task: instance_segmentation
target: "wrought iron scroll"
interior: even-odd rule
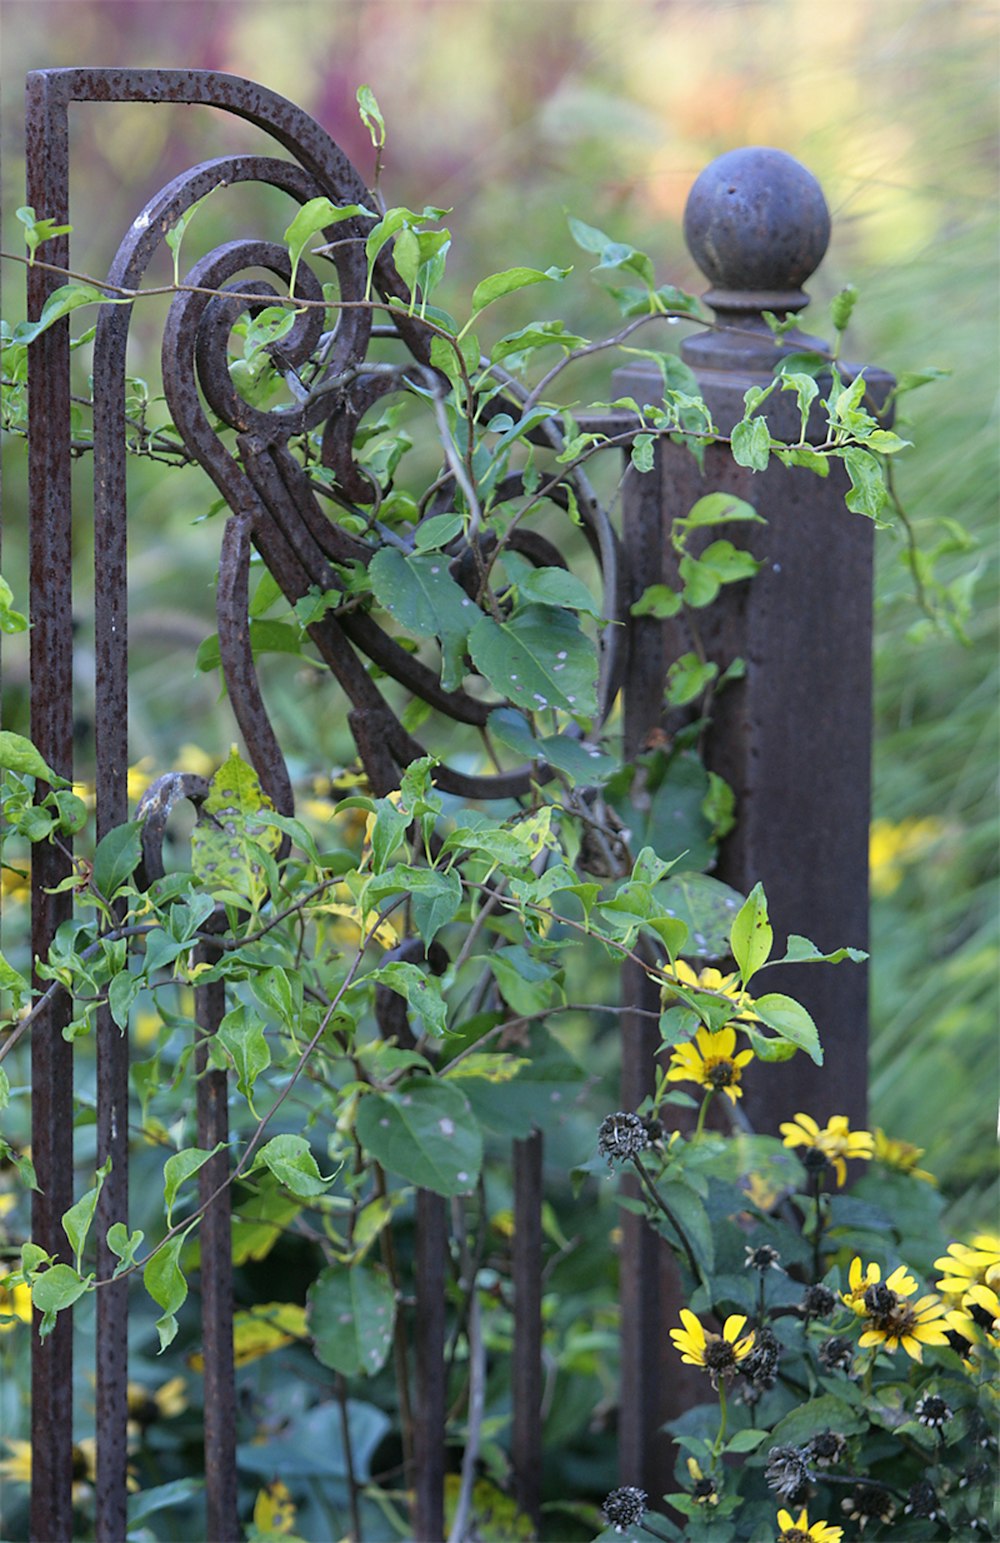
[[[431,366],[428,332],[401,305],[376,332],[400,352],[397,366],[368,364],[373,312],[365,300],[364,236],[371,222],[356,216],[329,233],[341,307],[333,337],[322,334],[321,308],[305,309],[279,346],[286,366],[323,360],[303,402],[266,413],[250,407],[231,385],[226,344],[236,318],[287,293],[291,269],[286,249],[266,239],[228,242],[194,263],[171,307],[163,335],[163,380],[171,415],[186,447],[217,486],[230,510],[221,544],[217,606],[220,655],[232,707],[251,761],[279,812],[293,813],[292,785],[263,699],[250,646],[246,598],[252,549],[256,549],[292,605],[315,587],[324,592],[340,587],[336,564],[369,562],[384,541],[400,539],[380,526],[375,490],[354,456],[354,433],[364,414],[387,394],[415,390],[433,408],[447,384]],[[166,184],[135,217],[109,269],[108,285],[136,290],[165,233],[197,200],[221,184],[266,183],[301,204],[317,196],[372,207],[362,178],[319,124],[288,101],[248,81],[208,71],[75,69],[33,72],[28,81],[28,202],[58,224],[68,223],[68,104],[75,101],[207,104],[260,126],[293,158],[239,155],[205,161]],[[32,734],[44,757],[64,776],[72,771],[68,337],[62,323],[42,335],[31,356]],[[128,681],[125,430],[125,354],[132,306],[104,308],[94,341],[94,420],[97,835],[127,820]],[[481,773],[447,764],[446,745],[423,746],[403,725],[366,668],[368,660],[449,720],[482,729],[494,705],[479,687],[444,690],[435,667],[405,651],[371,615],[329,613],[308,629],[350,704],[349,720],[371,785],[380,795],[397,784],[400,771],[429,748],[444,756],[435,778],[442,790],[473,799],[518,797],[542,771],[532,766]],[[220,1154],[203,1172],[202,1199],[214,1194],[202,1251],[206,1360],[205,1413],[209,1536],[220,1541],[240,1536],[236,1508],[228,1190],[220,1191],[227,1160]],[[56,1256],[65,1249],[59,1218],[72,1202],[72,1062],[60,1032],[70,1004],[52,1006],[33,1041],[33,1144],[40,1185],[32,1220],[36,1242]],[[520,1498],[526,1510],[537,1513],[540,1377],[539,1251],[541,1136],[518,1145],[517,1382],[523,1401],[514,1432]],[[70,1537],[72,1343],[67,1313],[50,1339],[33,1351],[33,1536]],[[118,1281],[98,1291],[97,1410],[97,1537],[117,1540],[126,1531],[127,1285]],[[98,1161],[113,1160],[99,1210],[99,1236],[128,1213],[128,1044],[104,1009],[98,1019]],[[604,582],[606,619],[619,616],[617,540],[585,477],[566,478]],[[34,870],[33,949],[45,956],[68,899],[46,893],[65,875],[68,858],[43,846]],[[318,428],[336,502],[367,514],[367,538],[350,534],[328,514],[292,443]],[[177,796],[201,800],[205,788],[176,777],[159,783],[144,802],[146,878],[155,878],[165,820]],[[206,1149],[228,1139],[224,1072],[202,1078],[198,1140]],[[446,550],[452,572],[473,599],[490,538],[475,530]],[[424,1285],[440,1296],[444,1216],[435,1196],[419,1201],[424,1254],[438,1258]],[[620,682],[617,627],[604,628],[599,692],[602,716],[609,711]],[[443,1369],[424,1365],[419,1381],[429,1403],[422,1441],[443,1417]],[[536,533],[516,531],[509,544],[535,564],[562,564],[557,549]],[[375,291],[384,301],[409,299],[385,250],[375,266]],[[197,1011],[202,1037],[215,1031],[224,1008],[220,990],[201,988]],[[37,267],[29,275],[29,316],[36,317],[57,279]],[[309,260],[298,266],[296,295],[321,301],[323,287]],[[486,411],[519,413],[520,389],[510,380]],[[446,470],[424,517],[450,507],[455,490]],[[441,1505],[423,1484],[423,1519],[439,1536]],[[53,264],[69,267],[68,240],[60,236],[48,249]],[[559,450],[559,427],[544,424],[534,432],[539,443]],[[443,1445],[437,1456],[421,1452],[424,1474],[443,1475]],[[237,432],[235,453],[217,434],[209,413]],[[99,1278],[110,1278],[116,1261],[101,1243]],[[549,501],[565,510],[570,495],[565,485],[552,490]],[[431,1315],[440,1341],[443,1321],[438,1300]],[[521,489],[515,477],[500,492],[511,498]]]

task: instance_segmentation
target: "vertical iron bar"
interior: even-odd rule
[[[128,753],[127,532],[124,401],[125,345],[131,309],[114,308],[100,318],[94,353],[94,492],[95,722],[97,839],[128,819],[127,776]],[[127,1479],[128,1283],[121,1280],[97,1293],[96,1410],[97,1464],[95,1506],[96,1534],[99,1543],[116,1543],[126,1532]],[[110,1157],[112,1166],[103,1186],[96,1215],[98,1278],[112,1276],[117,1260],[105,1241],[113,1223],[128,1224],[128,1131],[129,1043],[127,1030],[120,1031],[105,1004],[97,1014],[97,1148],[99,1165]]]
[[[58,775],[72,779],[73,662],[69,364],[69,324],[62,320],[32,344],[29,361],[29,440],[31,733],[42,756]],[[61,1034],[71,1017],[72,1003],[62,993],[36,1022],[32,1035],[32,1149],[39,1185],[32,1198],[32,1239],[49,1253],[64,1258],[67,1248],[60,1218],[73,1202],[73,1046]],[[47,1340],[32,1344],[32,1457],[31,1536],[36,1539],[68,1539],[72,1532],[72,1415],[73,1358],[71,1313],[64,1312]],[[68,128],[65,102],[43,77],[29,77],[26,100],[27,201],[41,217],[68,224]],[[35,845],[32,860],[32,955],[45,958],[57,927],[71,915],[71,895],[46,893],[70,873],[71,855],[47,841]],[[58,278],[35,267],[27,272],[28,319],[36,319]],[[51,264],[69,266],[69,242],[64,236],[53,239],[46,252]]]
[[[445,1199],[427,1190],[418,1190],[416,1204],[415,1288],[416,1292],[416,1412],[414,1438],[415,1537],[422,1543],[438,1543],[444,1536],[444,1500],[446,1401],[445,1328],[445,1270],[448,1248]]]
[[[516,1499],[519,1510],[531,1519],[536,1529],[540,1526],[542,1482],[542,1253],[543,1135],[537,1130],[526,1139],[513,1142],[514,1194],[513,1280],[514,1290],[513,1414],[512,1450]]]
[[[204,1364],[204,1433],[207,1537],[214,1543],[236,1543],[240,1536],[237,1508],[236,1447],[236,1409],[233,1331],[231,1190],[227,1186],[206,1210],[201,1225],[202,1327]],[[225,985],[221,980],[196,988],[196,1017],[200,1031],[194,1062],[198,1079],[198,1145],[207,1150],[222,1142],[226,1145],[204,1165],[199,1174],[199,1196],[203,1205],[224,1182],[229,1174],[227,1072],[209,1069],[206,1038],[216,1032],[225,1012]],[[219,952],[206,943],[199,950],[199,960],[214,964]]]

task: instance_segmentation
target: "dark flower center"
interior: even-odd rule
[[[716,1089],[727,1087],[732,1085],[738,1081],[738,1075],[736,1067],[728,1059],[716,1063],[707,1069],[707,1081]]]
[[[736,1357],[734,1349],[730,1342],[719,1336],[707,1335],[704,1356],[706,1367],[715,1372],[723,1372],[736,1366]]]
[[[888,1326],[897,1310],[899,1303],[898,1295],[880,1281],[868,1287],[865,1291],[863,1301],[867,1313],[877,1327],[884,1328]]]
[[[702,1504],[708,1503],[714,1499],[716,1494],[715,1486],[712,1480],[708,1478],[702,1478],[696,1482],[693,1491],[693,1496],[697,1503]]]
[[[942,1426],[952,1418],[952,1411],[944,1399],[936,1395],[927,1395],[919,1401],[916,1410],[918,1421],[923,1424],[932,1427]]]
[[[818,1173],[824,1170],[829,1166],[827,1156],[817,1147],[811,1147],[804,1152],[801,1159],[806,1170],[811,1173]]]

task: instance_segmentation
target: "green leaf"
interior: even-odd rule
[[[843,457],[852,485],[851,491],[846,494],[845,503],[849,510],[877,519],[888,501],[888,495],[879,464],[872,454],[855,446],[844,450]]]
[[[732,953],[740,971],[744,989],[754,974],[768,960],[773,942],[773,931],[768,922],[767,903],[762,884],[757,883],[741,908],[732,925],[731,940]]]
[[[572,268],[550,267],[544,271],[528,267],[514,267],[489,276],[478,283],[473,292],[472,302],[474,316],[500,298],[529,286],[546,281],[562,281],[572,272]]]
[[[54,773],[29,739],[10,731],[0,731],[0,768],[37,777],[53,784],[62,784],[63,780]]]
[[[250,1008],[241,1004],[226,1014],[219,1025],[215,1038],[231,1056],[237,1073],[238,1089],[246,1099],[252,1113],[256,1116],[252,1100],[253,1088],[257,1078],[271,1063],[271,1053],[264,1031],[264,1021]]]
[[[261,1148],[256,1157],[251,1172],[264,1165],[279,1182],[300,1198],[310,1199],[324,1193],[332,1179],[323,1178],[307,1141],[301,1136],[287,1134],[274,1137]]]
[[[790,933],[788,940],[786,954],[782,959],[771,961],[772,964],[813,963],[829,963],[836,964],[848,959],[852,962],[862,962],[870,956],[864,951],[849,947],[844,947],[827,954],[821,953],[809,939]]]
[[[368,1095],[361,1100],[355,1130],[365,1150],[387,1169],[410,1183],[446,1196],[465,1194],[475,1188],[482,1160],[482,1137],[465,1098],[456,1087],[424,1077],[414,1077],[399,1084],[391,1093]]]
[[[676,616],[682,608],[683,602],[682,596],[665,584],[654,584],[646,588],[640,598],[630,606],[630,615],[634,617],[650,616],[656,619],[667,619]]]
[[[14,993],[19,999],[27,995],[30,989],[28,981],[15,969],[11,966],[4,956],[0,952],[0,988]]]
[[[686,705],[701,696],[718,674],[718,667],[713,660],[701,661],[695,653],[688,653],[675,660],[668,670],[665,692],[665,700],[668,705],[675,707]]]
[[[302,656],[302,635],[299,627],[272,619],[252,620],[249,625],[249,639],[254,660],[267,653],[279,653]],[[196,668],[202,672],[208,672],[222,667],[218,634],[212,634],[201,643],[196,654]]]
[[[469,652],[477,669],[502,696],[528,711],[537,712],[551,706],[576,715],[592,716],[596,711],[597,660],[595,647],[581,631],[575,617],[561,610],[531,604],[508,621],[501,623],[483,615],[469,634]]]
[[[395,959],[377,967],[366,979],[379,981],[404,998],[417,1021],[415,1027],[431,1035],[443,1035],[447,1029],[447,1006],[442,996],[439,981],[414,965]]]
[[[866,1415],[844,1400],[829,1394],[824,1394],[796,1407],[775,1426],[769,1439],[771,1445],[800,1445],[821,1431],[834,1430],[846,1436],[864,1432],[867,1427]]]
[[[766,1440],[770,1442],[774,1439],[765,1431],[754,1429],[744,1429],[734,1433],[724,1446],[723,1452],[742,1453],[754,1451]]]
[[[13,343],[29,344],[55,323],[83,305],[95,303],[113,303],[102,291],[93,285],[84,283],[71,283],[55,289],[45,301],[37,321],[20,323],[14,328]]]
[[[516,573],[512,573],[517,590],[519,603],[536,602],[540,604],[561,607],[590,615],[596,618],[601,618],[601,607],[585,584],[574,575],[561,568],[552,567],[534,568],[525,563],[516,565]]]
[[[395,547],[383,546],[369,564],[369,576],[376,599],[405,629],[421,637],[437,637],[441,645],[442,684],[445,690],[458,690],[465,673],[465,653],[470,626],[479,613],[473,602],[449,572],[447,558],[437,554],[406,556]]]
[[[739,521],[766,522],[749,503],[730,494],[716,492],[702,497],[692,507],[686,516],[673,521],[675,526],[692,529]]]
[[[703,1274],[710,1275],[715,1267],[714,1239],[712,1223],[703,1200],[691,1186],[674,1177],[667,1188],[666,1196],[670,1211],[676,1220],[676,1226],[657,1210],[650,1218],[660,1232],[672,1242],[683,1259],[686,1254],[683,1244],[685,1239],[690,1246],[696,1262]]]
[[[732,455],[737,464],[758,471],[764,471],[767,467],[770,453],[770,434],[765,419],[758,417],[738,422],[733,428],[730,441]]]
[[[0,1066],[0,1113],[9,1106],[10,1093],[10,1086],[9,1079],[5,1071]]]
[[[806,1009],[794,999],[779,993],[772,993],[756,999],[754,1003],[754,1010],[761,1021],[795,1046],[804,1050],[817,1065],[823,1065],[823,1055],[816,1026]]]
[[[112,829],[99,843],[95,853],[92,876],[94,885],[104,898],[110,900],[137,868],[142,856],[141,834],[143,821],[131,821]]]
[[[127,1028],[130,1010],[133,1003],[144,983],[142,977],[125,970],[113,978],[109,983],[107,995],[109,1008],[115,1024],[121,1029]]]
[[[384,146],[386,133],[384,119],[372,90],[367,84],[357,87],[356,98],[360,116],[371,137],[372,144],[376,149]]]
[[[7,634],[12,634],[25,631],[28,627],[27,618],[12,608],[13,600],[13,593],[6,581],[0,576],[0,631]]]
[[[487,959],[504,1001],[515,1013],[529,1015],[545,1010],[563,999],[555,968],[533,954],[520,943],[493,950]]]
[[[263,858],[277,849],[281,839],[278,831],[260,818],[261,813],[273,814],[273,804],[261,787],[257,774],[239,755],[234,746],[229,756],[212,778],[210,791],[203,807],[204,820],[195,827],[191,843],[192,867],[196,877],[214,896],[258,901],[263,891]]]
[[[633,441],[630,454],[631,465],[640,473],[650,472],[654,466],[655,457],[653,436],[648,434],[638,434]]]
[[[187,1236],[186,1231],[170,1239],[148,1259],[143,1272],[144,1285],[147,1291],[163,1312],[156,1325],[159,1336],[161,1354],[175,1338],[178,1328],[176,1315],[188,1295],[188,1286],[179,1264],[179,1256]]]
[[[111,1168],[111,1159],[109,1158],[96,1173],[97,1183],[62,1215],[62,1225],[73,1251],[76,1271],[80,1271],[82,1255],[104,1181]]]
[[[249,983],[251,990],[264,1007],[286,1028],[294,1028],[303,1013],[304,987],[302,974],[297,971],[290,974],[284,967],[275,966],[252,975]]]
[[[374,212],[358,204],[334,205],[327,197],[318,197],[307,201],[300,209],[284,233],[291,264],[289,287],[290,294],[294,294],[298,266],[305,247],[314,236],[329,227],[356,216],[377,218]]]
[[[586,345],[588,341],[585,337],[568,332],[563,321],[532,322],[519,330],[508,334],[493,345],[489,355],[492,363],[499,363],[514,356],[527,356],[534,351],[550,346],[558,346],[565,354]]]
[[[558,735],[536,738],[524,717],[512,708],[498,708],[489,715],[488,728],[493,739],[528,760],[539,760],[550,764],[577,784],[592,785],[601,783],[616,770],[616,762],[593,746],[566,735]]]
[[[108,1229],[106,1240],[109,1248],[121,1262],[114,1272],[116,1276],[122,1271],[131,1267],[135,1262],[135,1255],[145,1236],[144,1232],[138,1229],[130,1234],[124,1223],[116,1222]]]
[[[89,1283],[67,1264],[57,1263],[36,1277],[31,1284],[32,1305],[44,1316],[39,1330],[41,1337],[45,1338],[55,1325],[56,1314],[72,1305],[87,1291]]]
[[[833,298],[830,307],[831,322],[836,332],[842,332],[846,330],[858,298],[858,291],[856,285],[848,284],[841,289]]]
[[[395,1318],[395,1296],[391,1283],[379,1270],[355,1263],[349,1269],[342,1266],[325,1268],[314,1281],[307,1292],[308,1323],[318,1361],[345,1376],[373,1375],[382,1369],[391,1351]]]
[[[463,529],[463,519],[458,513],[443,513],[420,522],[413,534],[414,546],[418,552],[436,551],[448,545]],[[443,341],[435,337],[434,342]]]
[[[172,1227],[172,1213],[177,1194],[181,1186],[196,1173],[218,1152],[224,1148],[225,1143],[220,1142],[212,1149],[189,1148],[176,1153],[166,1159],[163,1171],[164,1199],[167,1227]]]

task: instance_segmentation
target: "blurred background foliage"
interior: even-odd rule
[[[455,241],[440,302],[461,312],[478,277],[517,263],[567,265],[579,259],[565,226],[568,211],[654,254],[661,281],[704,289],[684,246],[680,224],[688,188],[710,158],[739,144],[772,144],[798,156],[822,181],[834,220],[831,250],[812,284],[812,330],[824,332],[825,302],[849,280],[862,290],[848,351],[899,372],[934,365],[952,376],[904,400],[904,432],[918,444],[898,466],[898,490],[925,547],[947,540],[943,576],[967,578],[967,645],[922,621],[894,529],[880,534],[877,611],[873,957],[872,1122],[926,1149],[925,1164],[939,1175],[957,1231],[990,1221],[997,1060],[996,759],[997,642],[996,6],[968,0],[840,0],[530,0],[245,0],[155,4],[137,0],[2,0],[3,249],[22,250],[13,210],[25,200],[21,82],[28,68],[71,64],[211,67],[251,77],[290,97],[319,119],[368,178],[373,154],[353,101],[359,83],[372,85],[390,127],[383,182],[389,203],[448,206]],[[212,585],[220,527],[205,516],[214,496],[201,474],[142,463],[132,468],[133,759],[164,769],[191,743],[220,758],[234,733],[211,678],[192,674],[196,644],[214,629]],[[207,155],[261,147],[256,130],[203,109],[117,105],[73,108],[73,265],[100,274],[142,202],[170,176]],[[299,777],[327,771],[351,753],[327,680],[280,659],[265,670],[270,699]],[[242,189],[207,205],[185,256],[239,233],[281,235],[288,209]],[[23,444],[5,446],[4,571],[21,603],[26,585]],[[615,323],[613,305],[585,282],[583,271],[557,296],[562,316],[592,337]],[[88,463],[78,467],[81,520],[75,605],[84,655],[89,634]],[[25,659],[13,642],[4,652],[4,722],[24,732]],[[157,385],[152,342],[161,321],[149,306],[136,318],[133,369]],[[23,315],[22,273],[4,263],[3,316]],[[82,765],[88,756],[88,679],[78,681]],[[606,393],[600,366],[583,389]],[[518,325],[513,302],[503,326]]]

